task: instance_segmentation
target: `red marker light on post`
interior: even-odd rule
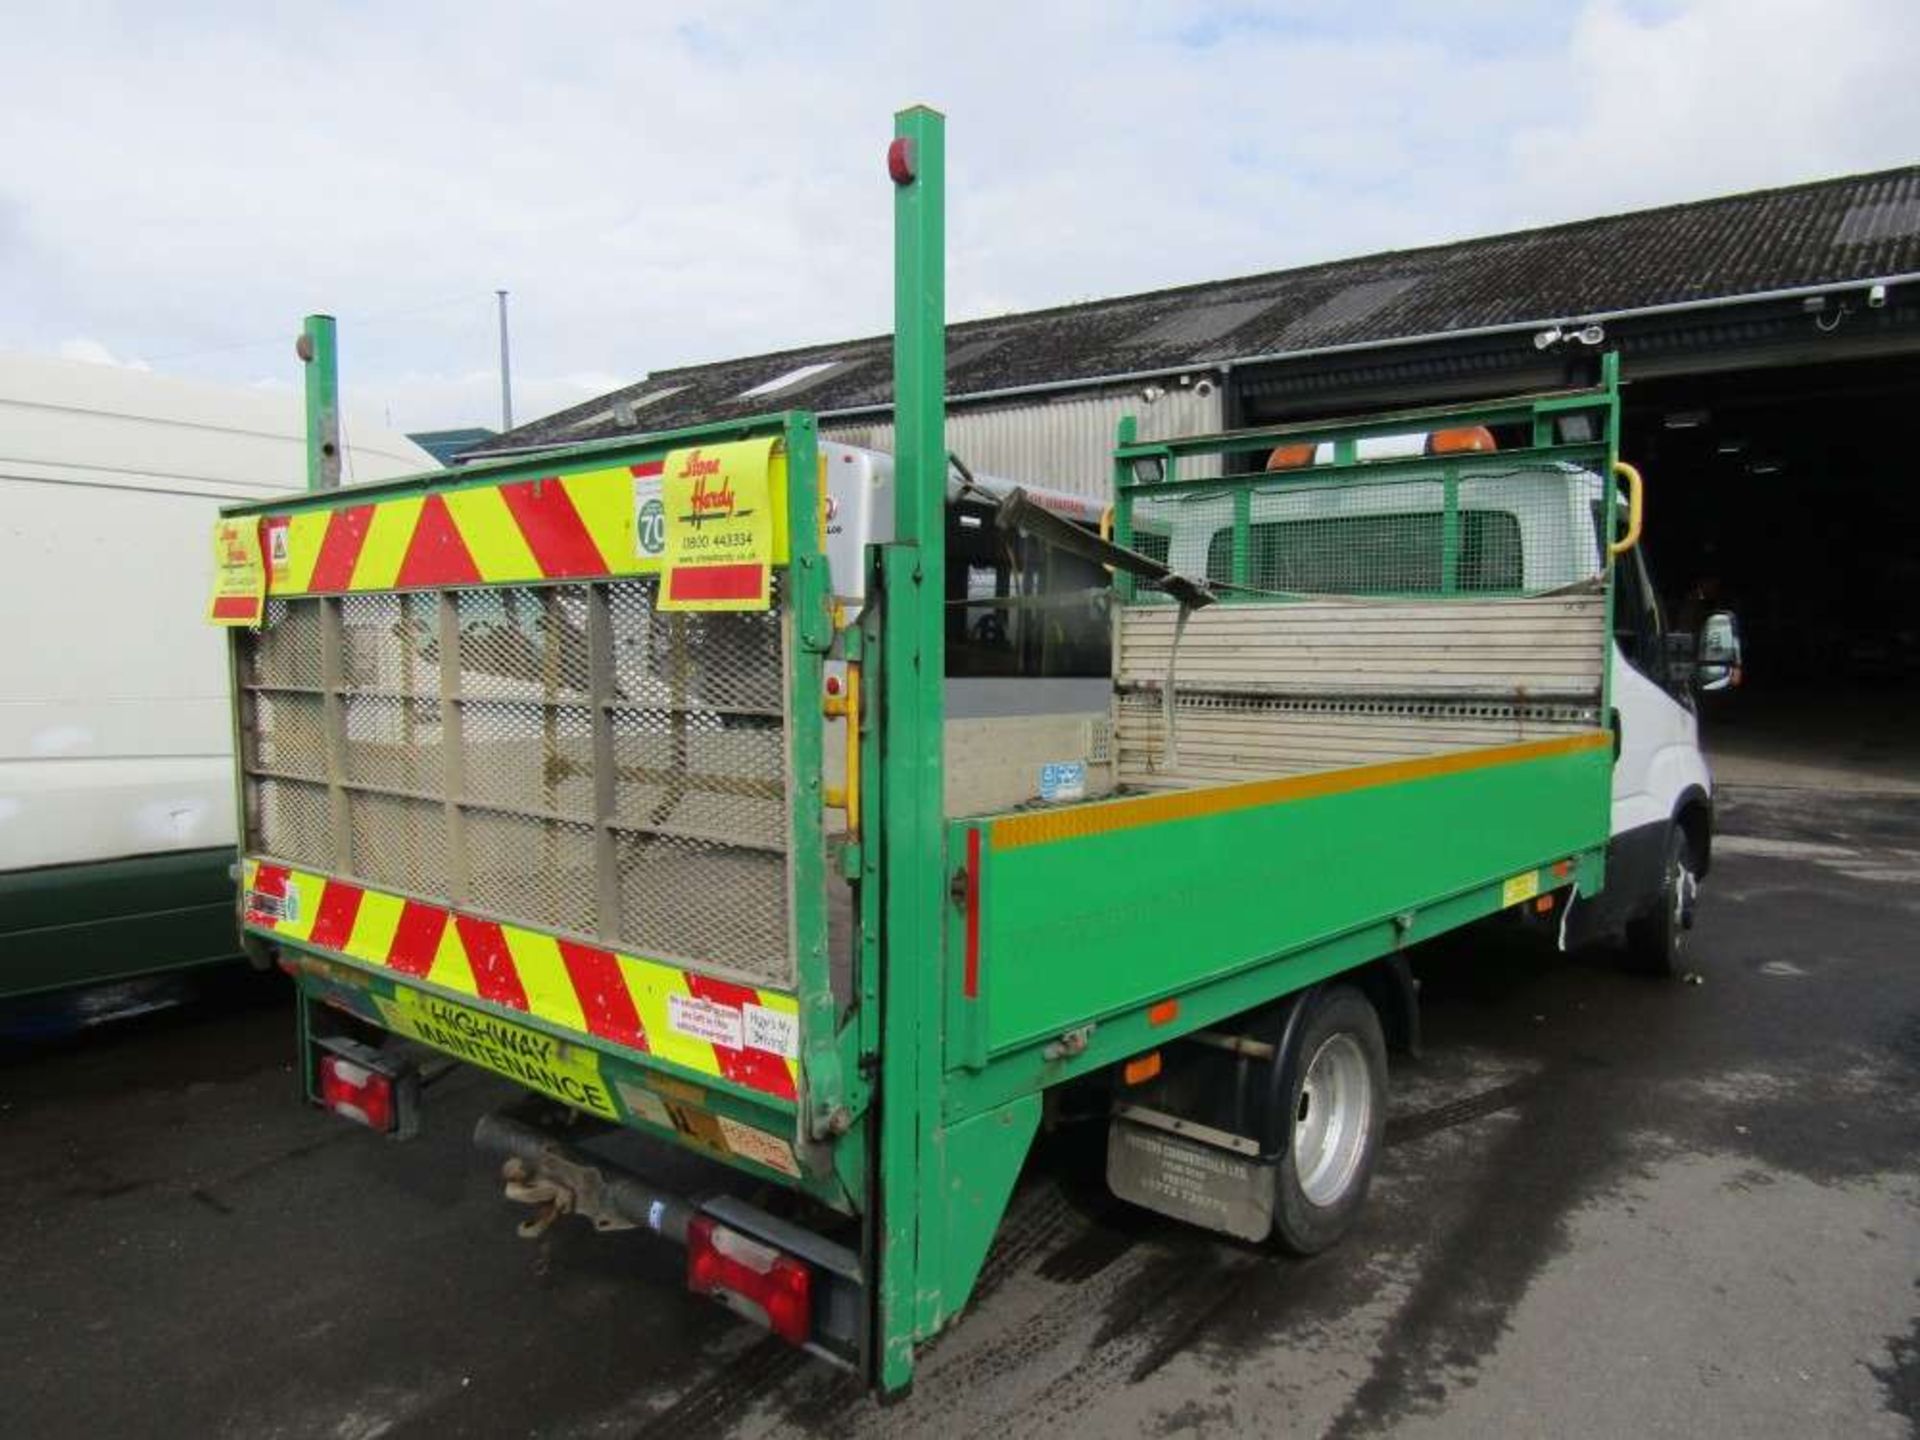
[[[907,137],[897,137],[891,141],[887,154],[888,173],[895,185],[904,186],[913,182],[917,177],[912,141]]]

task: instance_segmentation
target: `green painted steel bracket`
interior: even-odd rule
[[[340,449],[338,359],[336,321],[331,315],[315,314],[306,316],[297,351],[304,364],[304,398],[307,486],[311,492],[327,492],[339,488],[342,465]]]
[[[788,686],[791,918],[802,1045],[802,1139],[817,1143],[847,1132],[851,1125],[828,948],[827,881],[822,764],[824,737],[824,657],[833,643],[830,586],[823,554],[817,425],[810,413],[787,414],[782,429],[786,448],[789,549],[786,607],[793,643],[788,645]]]
[[[1037,1130],[1043,1109],[1041,1093],[1036,1089],[971,1117],[939,1126],[934,1133],[927,1178],[930,1203],[924,1208],[920,1263],[920,1338],[929,1338],[961,1311],[973,1290]]]
[[[879,847],[884,901],[882,956],[879,1140],[875,1163],[878,1248],[874,1380],[883,1390],[896,1391],[911,1381],[914,1338],[927,1332],[926,1317],[942,1310],[937,1294],[928,1294],[933,1246],[942,1232],[938,1196],[927,1185],[940,1107],[942,1044],[940,1032],[943,903],[943,726],[945,635],[945,447],[944,120],[931,109],[916,107],[898,113],[888,164],[895,184],[895,543],[884,548],[882,562],[881,832],[867,841]]]

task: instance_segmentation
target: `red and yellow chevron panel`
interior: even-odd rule
[[[658,499],[664,460],[587,468],[531,479],[519,479],[269,515],[262,522],[268,565],[268,594],[281,597],[435,587],[595,578],[658,572],[663,551],[637,522],[649,499]],[[768,479],[776,496],[773,559],[777,565],[788,560],[784,455],[775,455]]]
[[[396,979],[413,978],[664,1060],[698,1074],[727,1080],[781,1100],[797,1100],[799,1007],[794,996],[720,980],[664,963],[477,917],[251,857],[243,863],[244,917],[248,927],[386,970]]]

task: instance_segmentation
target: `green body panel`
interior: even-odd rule
[[[1420,909],[1498,877],[1522,873],[1604,844],[1610,827],[1610,755],[1600,748],[1410,779],[1006,850],[982,847],[979,1004],[984,1051],[990,1056],[1057,1037],[1067,1030],[1170,995],[1391,915]]]
[[[235,916],[234,849],[217,848],[0,872],[0,998],[235,960],[242,954]]]
[[[1013,1051],[980,1069],[961,1068],[950,1072],[945,1086],[944,1114],[951,1121],[994,1109],[1021,1095],[1088,1076],[1193,1031],[1208,1028],[1452,930],[1492,916],[1506,907],[1502,881],[1495,880],[1410,912],[1380,917],[1338,935],[1181,991],[1175,1018],[1158,1023],[1144,1006],[1087,1025],[1083,1052],[1064,1055],[1045,1046]],[[1584,852],[1574,858],[1573,876],[1580,895],[1597,893],[1604,873],[1604,849]],[[1542,886],[1563,881],[1542,876]]]

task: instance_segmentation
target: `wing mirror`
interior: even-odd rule
[[[1737,620],[1731,612],[1717,611],[1708,615],[1698,633],[1695,651],[1694,678],[1697,688],[1703,692],[1722,691],[1737,687],[1742,681],[1742,653]]]

